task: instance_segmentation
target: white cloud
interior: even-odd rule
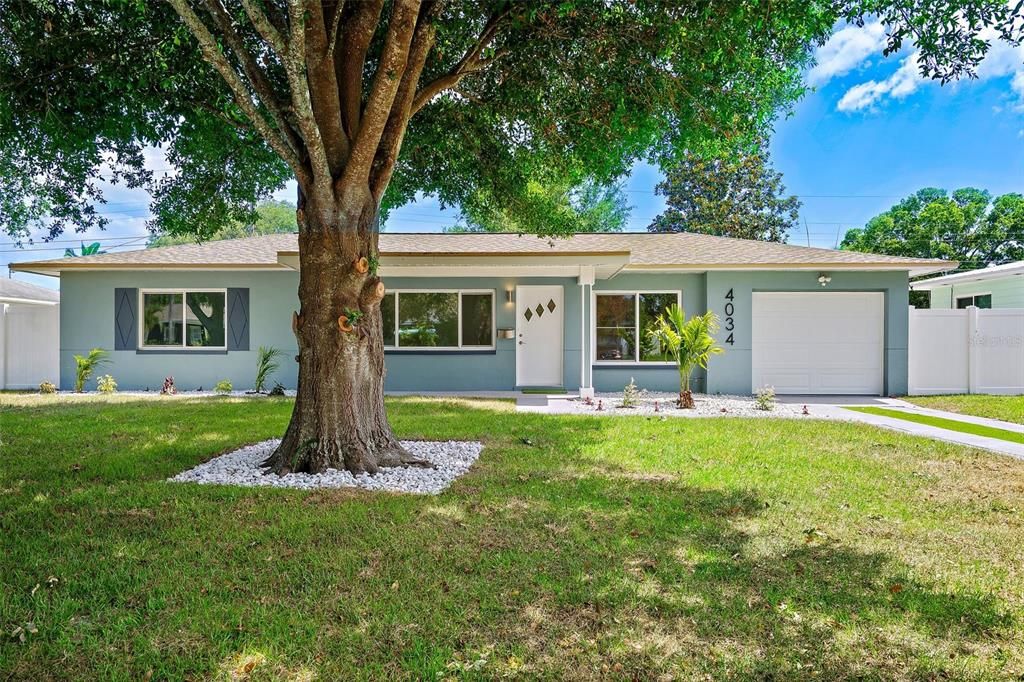
[[[881,22],[867,23],[862,28],[851,24],[833,34],[827,42],[817,50],[815,56],[816,64],[808,73],[808,82],[813,86],[823,85],[835,77],[844,75],[855,69],[867,64],[869,58],[882,52],[885,45],[885,29]]]
[[[839,111],[850,112],[870,108],[884,98],[889,97],[897,99],[901,99],[915,92],[923,82],[918,70],[918,62],[917,53],[913,53],[902,61],[897,71],[889,77],[881,81],[872,80],[857,85],[847,90],[836,106]]]
[[[870,58],[881,53],[885,44],[885,29],[879,21],[862,27],[848,26],[835,33],[816,53],[817,65],[808,72],[807,81],[812,85],[823,85],[832,79],[870,65]],[[837,104],[837,110],[849,112],[871,109],[889,99],[901,99],[915,92],[929,80],[920,76],[917,67],[917,55],[915,51],[903,58],[897,70],[887,78],[880,80],[873,79],[848,88]],[[1009,108],[1016,111],[1024,111],[1024,45],[1014,46],[1001,40],[993,29],[985,29],[979,36],[992,45],[977,69],[978,81],[1009,78]]]

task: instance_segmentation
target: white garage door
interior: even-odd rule
[[[842,394],[881,395],[883,391],[884,303],[883,293],[841,292],[755,293],[753,297],[752,341],[753,391],[769,384],[780,394]]]

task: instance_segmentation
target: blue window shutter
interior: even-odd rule
[[[138,343],[138,288],[114,288],[114,350],[136,350]]]
[[[249,350],[249,288],[227,288],[227,351]]]

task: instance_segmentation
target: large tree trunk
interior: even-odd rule
[[[319,473],[329,468],[346,469],[354,473],[377,471],[381,467],[419,464],[399,445],[386,418],[383,387],[385,374],[380,303],[384,290],[379,278],[366,262],[374,263],[377,253],[377,206],[371,199],[352,210],[313,210],[301,202],[298,210],[300,270],[299,297],[301,308],[293,323],[299,351],[299,370],[297,395],[290,423],[280,445],[266,462],[277,475],[292,472]],[[353,323],[352,310],[363,314]]]

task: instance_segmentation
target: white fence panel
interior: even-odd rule
[[[1024,309],[977,310],[977,321],[972,341],[975,363],[971,371],[971,393],[1006,394],[1024,394]]]
[[[8,304],[4,315],[0,316],[0,353],[3,361],[0,365],[0,388],[16,389],[35,388],[45,379],[59,385],[59,305]]]
[[[910,310],[908,365],[909,394],[916,395],[967,393],[1024,394],[1024,309],[981,310],[972,307],[958,310]]]
[[[970,338],[967,310],[921,310],[911,309],[909,329],[909,392],[913,395],[968,393],[969,389],[969,360]]]

